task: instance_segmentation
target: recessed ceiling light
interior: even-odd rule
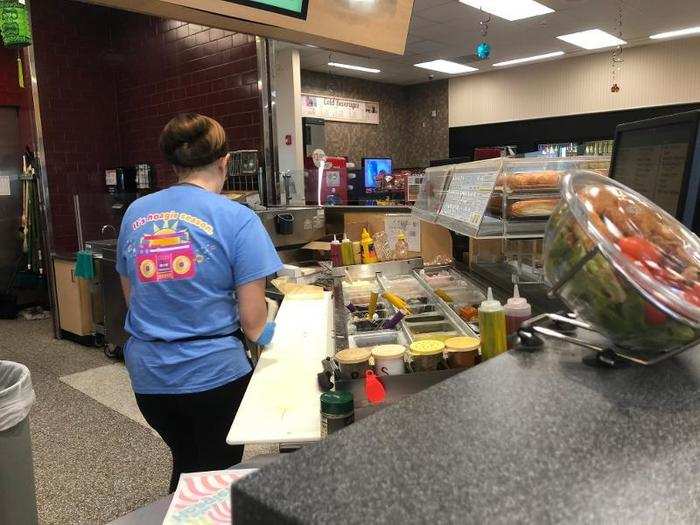
[[[480,9],[491,14],[507,20],[512,21],[538,16],[554,12],[554,10],[534,0],[459,0],[460,2],[475,8]]]
[[[380,73],[381,71],[380,69],[372,68],[361,66],[345,64],[332,62],[328,62],[328,66],[334,67],[353,70],[365,72],[370,73]]]
[[[700,26],[694,27],[672,31],[655,34],[650,36],[651,39],[661,39],[700,34]]]
[[[441,59],[415,64],[413,65],[416,67],[436,71],[449,74],[456,74],[477,71],[478,69],[473,67]]]
[[[493,64],[494,67],[500,67],[535,61],[560,56],[566,54],[562,51],[556,51],[539,55],[522,58],[515,59],[497,63]]]
[[[590,30],[559,36],[557,38],[582,48],[590,50],[627,44],[627,42],[608,33],[600,29],[593,29]]]

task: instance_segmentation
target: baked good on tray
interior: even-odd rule
[[[496,187],[503,187],[505,181],[506,190],[513,191],[526,191],[550,189],[559,189],[563,171],[547,170],[542,171],[524,172],[516,172],[505,176],[505,179],[501,175],[496,183]]]
[[[543,198],[541,199],[535,199],[518,201],[509,205],[508,216],[516,218],[543,217],[548,217],[552,212],[560,200],[559,198]]]
[[[508,218],[523,218],[546,217],[550,215],[560,199],[558,196],[557,197],[534,199],[530,199],[512,202],[508,204],[507,215]],[[488,204],[488,209],[491,214],[496,217],[501,217],[502,211],[502,197],[498,194],[494,194]]]

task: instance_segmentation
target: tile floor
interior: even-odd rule
[[[138,413],[125,388],[123,371],[100,350],[53,338],[51,321],[0,321],[0,359],[21,362],[29,367],[37,398],[30,417],[39,517],[42,524],[61,524],[104,523],[157,499],[166,494],[170,471],[170,453],[161,439],[146,426],[138,422]],[[271,451],[267,449],[246,447],[246,457]]]

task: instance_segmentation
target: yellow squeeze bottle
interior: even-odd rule
[[[480,338],[481,340],[481,352],[484,360],[494,357],[506,351],[507,345],[505,310],[499,301],[494,299],[491,287],[488,287],[487,299],[482,302],[478,310]]]
[[[370,235],[366,228],[363,228],[360,242],[362,251],[361,254],[362,259],[362,263],[366,264],[371,263],[377,263],[378,260],[374,246],[373,240]]]

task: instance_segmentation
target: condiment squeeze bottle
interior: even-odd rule
[[[386,394],[385,389],[372,370],[367,370],[366,373],[365,391],[368,401],[372,404],[378,404],[384,401]]]

